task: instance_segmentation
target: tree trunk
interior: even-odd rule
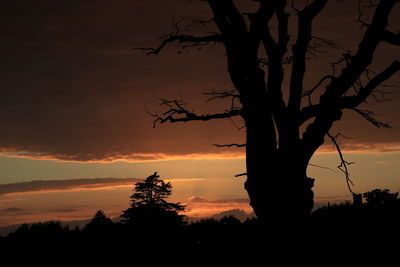
[[[250,198],[250,203],[259,219],[263,221],[275,222],[279,224],[290,222],[295,224],[307,222],[313,207],[313,192],[312,190],[314,179],[308,178],[306,172],[309,160],[307,155],[303,151],[296,141],[289,144],[280,144],[278,149],[274,136],[270,133],[274,131],[273,122],[268,122],[270,119],[266,113],[262,114],[259,110],[254,110],[259,114],[249,117],[257,119],[246,119],[246,160],[247,174],[248,178],[245,184],[245,188]]]
[[[306,172],[308,161],[300,149],[296,146],[282,150],[264,150],[270,145],[268,140],[262,135],[260,135],[262,123],[258,123],[254,128],[250,121],[247,125],[247,141],[246,152],[247,174],[248,178],[245,184],[250,200],[250,204],[263,226],[262,236],[267,250],[267,261],[278,262],[282,264],[303,263],[307,263],[310,259],[310,255],[305,250],[310,239],[309,221],[314,202],[312,188],[314,183],[314,179],[307,177]]]

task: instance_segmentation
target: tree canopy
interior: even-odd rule
[[[136,183],[134,192],[131,196],[131,204],[129,208],[123,212],[121,216],[123,219],[122,221],[126,223],[153,223],[159,224],[163,222],[168,224],[175,223],[182,224],[184,215],[180,215],[177,213],[185,210],[185,206],[178,203],[167,202],[166,198],[171,195],[172,189],[171,182],[165,182],[159,178],[160,176],[155,172],[154,174],[149,176],[142,182]]]

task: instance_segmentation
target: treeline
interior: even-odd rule
[[[266,228],[256,219],[249,219],[243,222],[230,215],[219,220],[207,219],[190,223],[178,212],[185,207],[179,203],[169,203],[165,199],[171,192],[171,185],[158,179],[157,173],[136,185],[134,193],[131,197],[132,202],[130,207],[122,213],[120,222],[114,222],[101,211],[97,211],[91,221],[83,228],[70,229],[59,222],[48,222],[23,225],[15,231],[0,239],[1,261],[9,266],[165,266],[263,266],[270,244],[267,237],[261,233],[275,230]],[[343,203],[320,208],[313,213],[306,237],[302,243],[308,252],[309,266],[397,266],[399,262],[398,258],[400,231],[400,201],[397,193],[379,189],[364,193],[364,203]]]
[[[146,225],[141,222],[137,225],[128,223],[114,223],[99,210],[94,219],[82,229],[70,229],[59,222],[48,222],[23,225],[15,231],[0,240],[1,262],[7,261],[10,265],[3,266],[140,266],[145,261],[147,266],[225,266],[229,263],[233,266],[239,263],[243,266],[254,266],[255,260],[253,251],[257,250],[254,244],[258,244],[257,233],[258,223],[256,219],[249,219],[243,223],[234,217],[225,217],[220,220],[207,219],[191,223],[184,223],[177,225],[166,225],[161,222],[153,221]]]
[[[313,212],[312,216],[311,227],[313,234],[313,253],[315,257],[316,266],[350,266],[346,264],[352,263],[352,266],[398,266],[400,262],[398,255],[400,250],[400,200],[397,193],[392,193],[388,190],[376,189],[363,194],[364,203],[361,202],[361,198],[354,203],[347,202],[336,205],[331,205],[323,207]],[[324,265],[323,262],[327,262],[331,265]]]

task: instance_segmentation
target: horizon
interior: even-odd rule
[[[29,164],[36,164],[37,175],[31,165],[29,179],[10,179],[8,183],[0,183],[0,226],[2,226],[46,220],[78,220],[90,218],[99,208],[111,217],[116,217],[129,206],[129,197],[133,189],[134,182],[139,179],[143,179],[153,172],[158,171],[162,179],[172,182],[173,187],[171,200],[189,205],[186,214],[190,217],[208,217],[231,209],[240,209],[248,213],[252,211],[248,203],[248,197],[243,187],[244,177],[233,177],[241,171],[244,164],[244,158],[239,159],[210,159],[206,160],[192,159],[178,161],[143,163],[122,162],[102,163],[101,173],[105,176],[88,178],[88,174],[98,167],[99,163],[79,163],[47,161],[54,170],[69,169],[57,177],[49,175],[38,178],[44,161],[21,159],[14,159],[18,161],[34,161]],[[396,153],[370,154],[361,153],[352,156],[362,158],[350,167],[352,178],[355,183],[353,189],[360,194],[377,188],[388,189],[394,192],[399,191],[400,183],[397,178],[398,162],[400,156]],[[343,175],[333,166],[326,166],[338,156],[333,153],[323,153],[317,155],[309,169],[311,177],[321,177],[315,181],[315,207],[352,200],[351,194],[348,190]],[[171,175],[180,166],[187,166],[190,171],[182,172],[176,176]],[[127,178],[128,174],[140,168],[140,174],[135,178]],[[65,175],[72,177],[76,173],[80,173],[81,177],[66,179]],[[13,169],[10,159],[6,159],[8,167]],[[382,172],[386,172],[387,176],[376,179]],[[222,166],[228,166],[223,172],[218,168]],[[3,175],[8,170],[3,166]],[[114,173],[121,177],[110,177]],[[2,166],[2,158],[0,158],[0,166]],[[378,164],[379,168],[370,163]],[[207,171],[203,170],[207,165]],[[185,176],[190,178],[181,178]]]

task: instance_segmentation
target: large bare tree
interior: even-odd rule
[[[374,94],[379,86],[400,70],[400,61],[392,61],[380,72],[372,74],[368,71],[378,45],[383,42],[400,46],[400,34],[388,31],[388,19],[394,7],[400,0],[368,1],[368,8],[374,11],[369,22],[360,21],[365,30],[355,53],[346,52],[336,64],[336,68],[342,68],[340,73],[328,73],[312,88],[304,88],[307,61],[309,53],[317,48],[312,45],[313,35],[313,21],[326,7],[328,0],[303,1],[304,7],[298,8],[297,1],[275,0],[257,0],[257,12],[243,14],[233,0],[206,0],[213,14],[213,20],[218,29],[218,33],[199,36],[181,33],[177,24],[176,32],[164,37],[160,45],[154,48],[141,48],[149,54],[159,54],[169,43],[176,43],[185,48],[203,46],[211,44],[221,44],[225,47],[228,70],[235,91],[213,91],[211,97],[220,99],[231,98],[239,101],[240,105],[232,105],[232,109],[218,114],[197,114],[189,110],[179,101],[175,100],[162,102],[168,110],[161,115],[156,115],[156,123],[198,121],[229,118],[239,116],[244,120],[246,132],[246,144],[233,144],[229,146],[245,146],[247,175],[245,186],[250,199],[250,204],[261,221],[274,225],[301,224],[309,219],[313,204],[313,189],[314,179],[307,177],[306,171],[312,156],[324,142],[326,136],[335,142],[335,136],[328,134],[334,123],[341,119],[344,109],[352,109],[379,128],[388,126],[375,119],[372,113],[358,108],[368,97]],[[289,33],[289,10],[295,10],[297,35],[291,43]],[[308,99],[315,98],[316,91],[320,92],[318,103],[313,103]],[[289,85],[284,89],[284,75],[288,75]],[[333,45],[329,40],[318,39],[324,44]],[[282,96],[285,89],[289,94],[287,100]],[[344,169],[347,161],[342,161]]]

